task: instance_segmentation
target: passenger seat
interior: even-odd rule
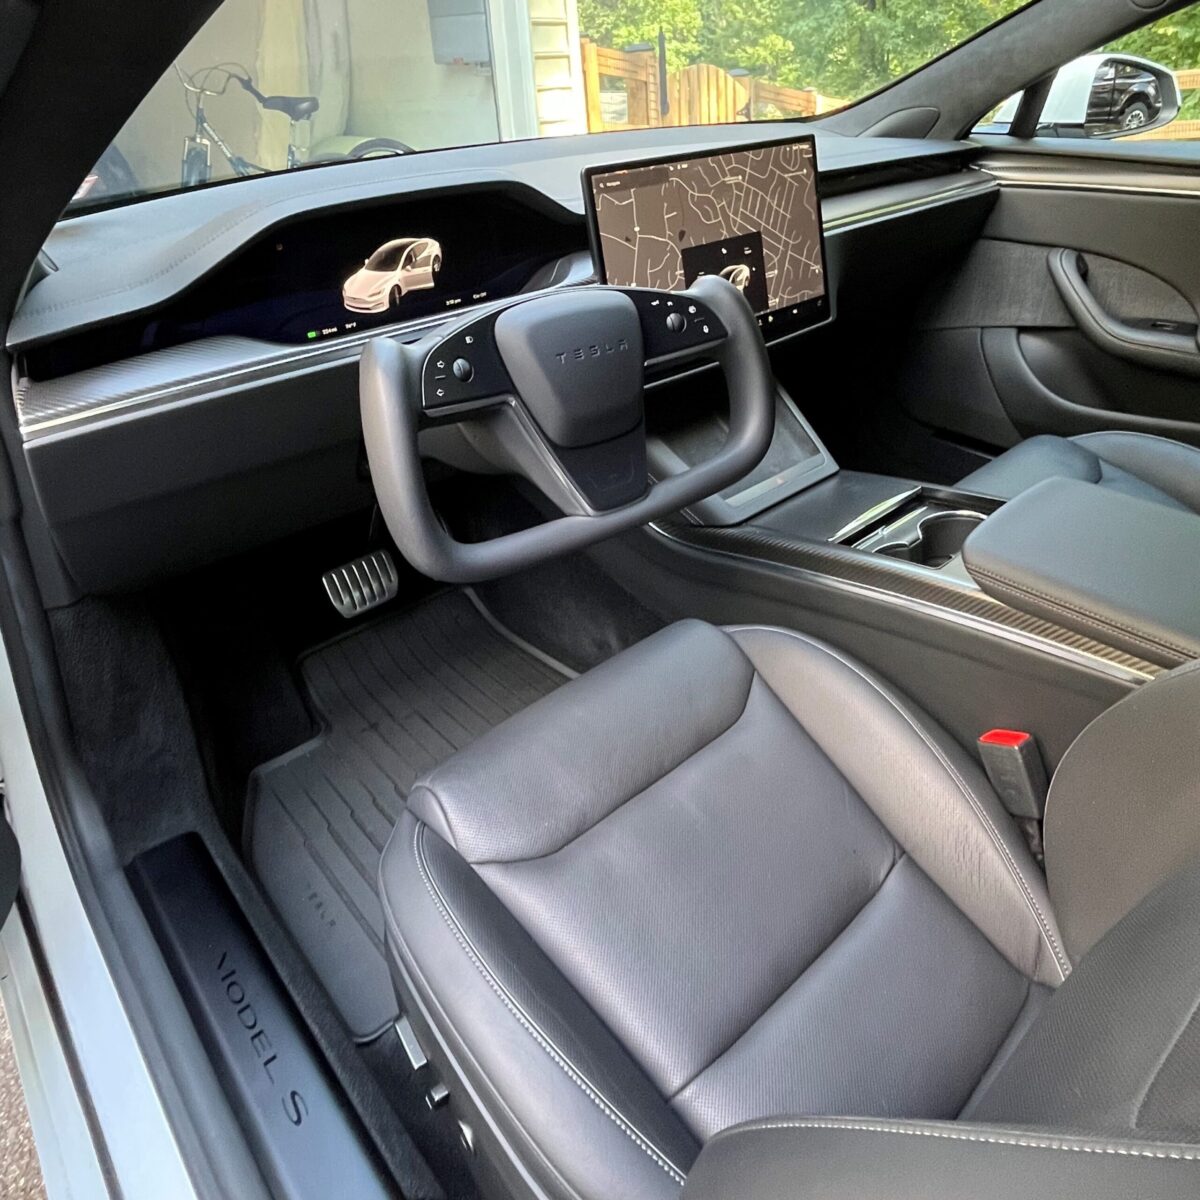
[[[703,1145],[711,1144],[694,1196],[1034,1196],[1059,1200],[1195,1196],[1200,1188],[1200,1092],[1200,817],[1195,800],[1200,662],[1158,677],[1100,716],[1078,738],[1056,772],[1047,806],[1044,876],[976,761],[910,701],[841,651],[793,631],[681,621],[566,684],[461,750],[414,786],[379,868],[388,952],[402,1007],[441,1080],[483,1175],[520,1200],[676,1200]],[[720,1153],[730,1127],[748,1120],[752,1146],[781,1132],[828,1136],[818,1152],[848,1173],[870,1153],[849,1136],[867,1128],[899,1157],[906,1142],[929,1141],[965,1152],[952,1163],[912,1163],[892,1188],[853,1177],[796,1187],[791,1153],[750,1193],[722,1173],[760,1170]],[[1091,1160],[1108,1164],[1102,1188]]]
[[[1140,432],[1095,432],[1069,438],[1041,435],[1027,439],[960,481],[960,488],[1008,500],[1047,478],[1058,477],[1076,479],[1184,511],[1200,513],[1200,449],[1172,440]]]

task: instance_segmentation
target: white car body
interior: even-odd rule
[[[364,265],[344,282],[342,296],[344,305],[349,311],[375,314],[385,312],[408,292],[432,288],[442,264],[442,250],[438,240],[427,237],[394,239],[382,245],[364,261]]]
[[[727,280],[744,293],[750,282],[751,276],[751,268],[744,264],[735,264],[723,269],[720,273],[721,277]]]

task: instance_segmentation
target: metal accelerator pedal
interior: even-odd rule
[[[398,576],[391,557],[387,550],[378,550],[325,573],[321,582],[330,601],[343,618],[352,619],[394,598],[398,590]]]

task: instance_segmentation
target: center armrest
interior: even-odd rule
[[[1079,632],[1168,668],[1200,656],[1200,517],[1075,480],[1049,479],[1021,494],[985,520],[966,540],[962,554],[968,572],[985,592],[1016,608]]]

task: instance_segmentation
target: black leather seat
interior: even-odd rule
[[[1081,805],[1064,802],[1046,850],[1063,861],[1065,941],[1044,878],[974,760],[911,703],[843,654],[797,633],[756,627],[722,630],[691,620],[668,628],[529,708],[445,763],[414,789],[380,866],[390,956],[403,1007],[476,1137],[481,1157],[515,1195],[630,1198],[675,1196],[703,1143],[738,1122],[795,1114],[1045,1123],[1124,1136],[1162,1125],[1200,1130],[1200,1095],[1181,1070],[1148,1109],[1144,1100],[1173,1054],[1200,1055],[1200,1031],[1188,1024],[1200,995],[1200,959],[1172,989],[1138,990],[1136,963],[1106,1026],[1103,982],[1061,987],[1076,957],[1168,873],[1140,824],[1108,813],[1088,772],[1087,732],[1067,760],[1083,754],[1082,781],[1069,782],[1123,846],[1089,848],[1097,875],[1077,869],[1074,843],[1089,841]],[[1136,771],[1137,755],[1110,729],[1095,736]],[[1159,817],[1196,808],[1180,786]],[[1121,1038],[1120,1064],[1101,1045],[1105,1029]],[[1120,883],[1125,850],[1139,862],[1135,880]],[[1185,856],[1200,844],[1173,837],[1171,854]],[[1142,1032],[1126,1039],[1126,1018]]]
[[[960,481],[959,487],[1008,500],[1047,478],[1060,477],[1076,479],[1185,511],[1200,513],[1200,449],[1172,440],[1146,434],[1114,431],[1091,433],[1069,438],[1041,435],[1027,439]]]

